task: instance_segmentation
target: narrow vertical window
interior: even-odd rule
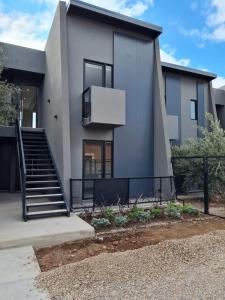
[[[191,120],[197,120],[198,118],[197,102],[197,100],[192,100],[190,101],[191,105]]]

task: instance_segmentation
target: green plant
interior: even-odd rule
[[[116,226],[120,227],[125,226],[128,222],[128,218],[127,216],[117,215],[119,216],[115,216],[114,223]]]
[[[111,224],[108,219],[104,218],[93,218],[91,222],[91,225],[95,228],[97,229],[106,227],[110,225],[111,225]]]
[[[152,208],[150,211],[150,213],[153,219],[154,218],[155,218],[161,215],[162,213],[162,209],[160,208]]]
[[[136,207],[138,206],[133,206],[129,213],[128,214],[128,218],[131,222],[132,221],[138,220],[140,213],[144,212],[144,209],[142,208]]]
[[[173,157],[190,157],[192,156],[200,158],[195,158],[174,160],[173,167],[174,175],[182,178],[182,186],[181,188],[182,192],[189,191],[193,186],[199,189],[203,188],[203,161],[202,157],[211,157],[208,161],[208,187],[210,200],[216,197],[223,199],[225,195],[225,160],[217,158],[213,159],[213,156],[225,156],[225,131],[221,126],[219,120],[214,118],[211,114],[207,113],[206,116],[206,128],[198,127],[199,137],[198,139],[189,139],[182,145],[178,146],[174,146],[171,148]]]
[[[6,126],[11,124],[11,123],[15,121],[17,114],[16,105],[12,104],[12,96],[15,95],[15,96],[19,93],[20,89],[14,85],[9,83],[4,80],[2,80],[2,73],[4,69],[4,63],[3,65],[4,57],[4,53],[2,48],[0,46],[0,125]]]
[[[187,214],[189,213],[190,209],[192,209],[192,206],[190,204],[187,204],[183,205],[182,209],[182,213]]]
[[[113,222],[115,217],[114,212],[112,208],[106,208],[102,215],[102,217],[107,219],[111,222]]]
[[[192,207],[191,206],[188,210],[188,214],[196,216],[198,216],[200,213],[199,209]]]
[[[169,204],[164,210],[164,214],[168,217],[177,219],[181,218],[181,214],[180,207],[173,204]]]
[[[138,220],[143,223],[150,221],[153,217],[154,216],[152,216],[150,211],[140,211],[138,215]]]

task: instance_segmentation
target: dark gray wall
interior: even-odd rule
[[[7,68],[24,71],[32,72],[42,74],[46,73],[45,72],[45,52],[43,51],[27,48],[10,44],[4,43],[0,43],[0,46],[2,46],[4,50],[5,57],[4,62],[5,67]]]
[[[180,142],[181,138],[181,85],[180,78],[177,76],[165,76],[165,89],[166,97],[165,95],[166,107],[166,111],[167,115],[179,116],[178,117],[178,124],[179,138],[178,142]]]
[[[114,129],[114,177],[120,177],[151,176],[154,172],[154,131],[153,108],[153,88],[154,46],[153,42],[149,42],[120,34],[116,33],[114,35],[114,87],[120,89],[126,89],[126,126]]]
[[[66,6],[65,2],[59,2],[57,9],[49,35],[45,50],[46,54],[46,69],[42,92],[40,88],[40,99],[42,98],[40,118],[39,126],[45,128],[58,169],[63,183],[66,197],[66,200],[69,200],[69,180],[71,176],[70,147],[69,107],[68,83],[67,46],[67,35],[66,12]]]

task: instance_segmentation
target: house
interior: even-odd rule
[[[161,27],[147,23],[78,1],[72,0],[67,4],[61,1],[58,6],[44,51],[35,50],[8,44],[2,44],[6,54],[4,78],[22,88],[17,100],[20,108],[20,119],[16,127],[2,128],[0,164],[4,165],[0,172],[0,178],[5,178],[4,189],[14,191],[19,188],[18,173],[21,177],[23,201],[23,215],[25,219],[34,217],[64,214],[69,215],[72,179],[76,179],[76,190],[79,194],[76,200],[82,202],[83,198],[93,192],[93,184],[97,184],[94,179],[121,178],[120,184],[114,180],[106,182],[105,190],[118,194],[123,179],[127,189],[129,182],[124,179],[132,178],[143,181],[134,183],[132,194],[139,192],[146,184],[146,180],[161,178],[158,190],[162,191],[162,178],[171,178],[172,174],[170,142],[181,143],[189,136],[197,136],[197,130],[191,125],[196,124],[204,125],[204,115],[206,111],[216,114],[212,92],[211,81],[216,75],[160,62],[159,43],[158,37],[163,32]],[[19,164],[17,163],[16,136],[18,141]],[[164,189],[168,188],[171,182],[166,182]],[[147,185],[155,188],[155,182]]]
[[[169,137],[172,144],[181,144],[190,137],[197,138],[199,134],[197,126],[205,127],[205,114],[208,112],[216,116],[214,98],[212,86],[212,80],[216,78],[218,75],[209,72],[193,69],[187,67],[179,66],[167,63],[162,63],[163,78],[164,82],[165,100],[167,119],[167,125]]]

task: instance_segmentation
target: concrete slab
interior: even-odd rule
[[[7,283],[20,280],[24,280],[28,278],[33,278],[37,276],[40,272],[40,268],[33,249],[31,245],[26,247],[16,248],[1,250],[0,253],[0,274],[4,274],[4,276],[0,276],[0,284]]]
[[[68,217],[62,217],[39,219],[26,222],[22,221],[21,214],[21,201],[20,194],[0,194],[0,249],[30,245],[31,245],[37,248],[54,245],[65,242],[94,237],[95,233],[93,228],[73,213],[70,218]]]
[[[29,247],[15,248],[3,250],[0,251],[0,300],[16,300],[14,299],[21,300],[28,299],[35,300],[37,299],[42,300],[46,300],[50,298],[47,292],[37,288],[35,280],[36,276],[40,273],[40,269],[33,249],[30,245]]]

